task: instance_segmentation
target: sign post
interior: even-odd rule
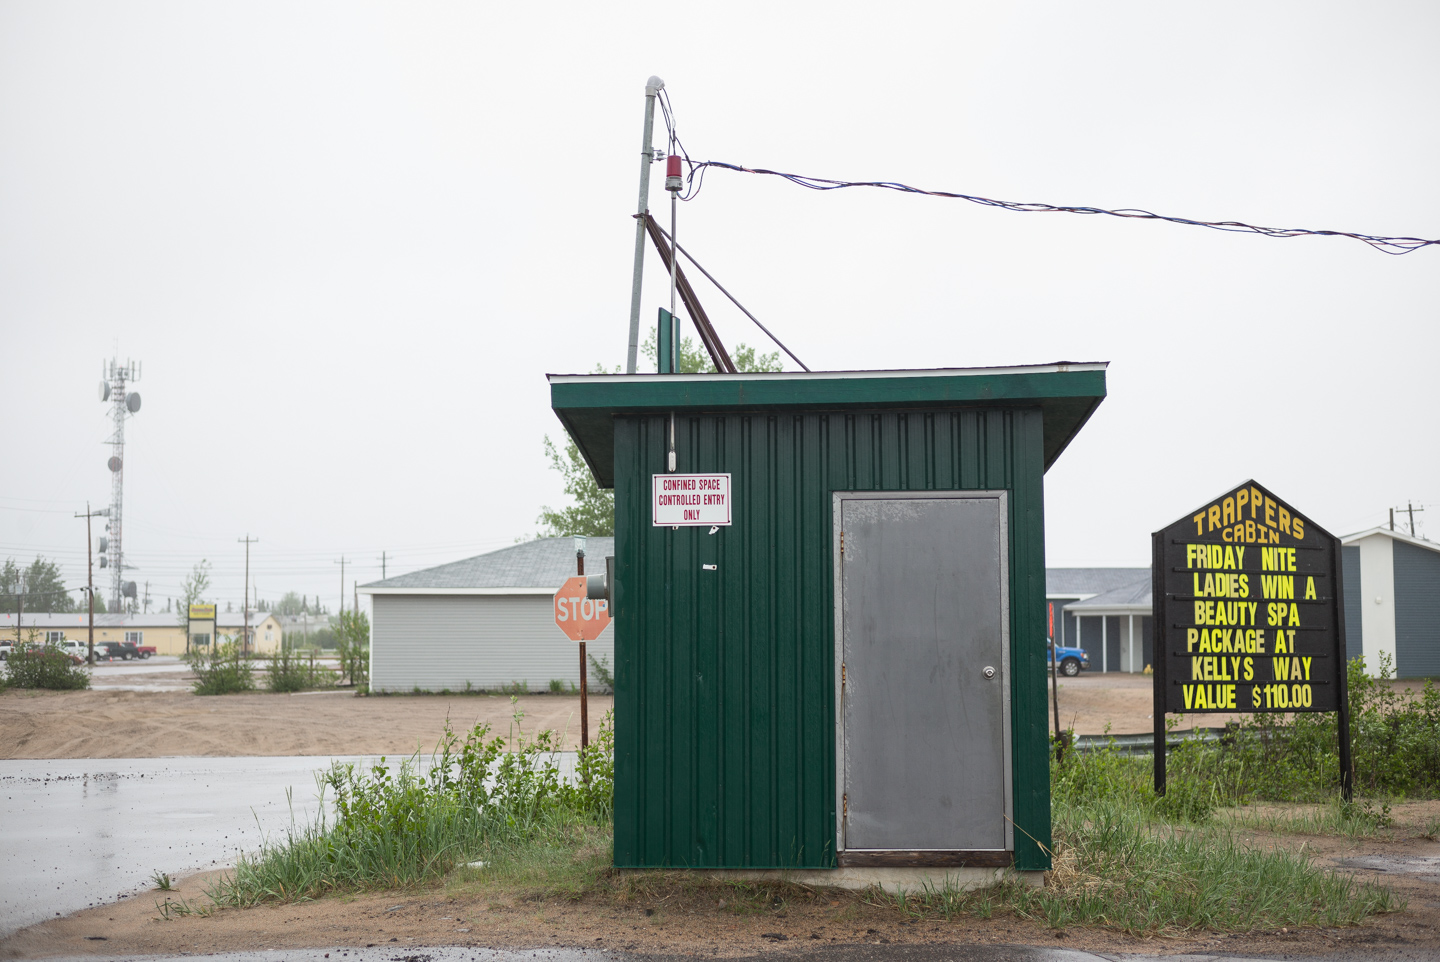
[[[1166,713],[1214,713],[1337,712],[1342,795],[1348,802],[1353,795],[1340,541],[1252,479],[1152,535],[1152,584],[1154,631],[1154,786],[1160,796],[1166,789]]]
[[[611,620],[606,599],[587,598],[587,580],[583,573],[583,555],[577,554],[577,566],[581,573],[566,580],[553,597],[552,609],[557,626],[568,638],[579,643],[581,662],[581,749],[588,747],[588,716],[585,641],[598,637],[609,625]]]

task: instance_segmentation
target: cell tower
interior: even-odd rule
[[[126,418],[139,411],[141,404],[140,394],[128,388],[130,384],[140,379],[141,367],[133,360],[121,365],[116,358],[102,364],[102,379],[99,390],[100,400],[111,404],[113,432],[108,444],[112,447],[108,467],[112,474],[112,487],[106,538],[101,539],[101,566],[112,568],[109,611],[122,612],[124,598],[136,598],[136,584],[124,580],[125,569],[122,543],[123,527],[123,493],[124,431]]]

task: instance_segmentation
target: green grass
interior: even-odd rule
[[[1231,826],[1280,834],[1299,834],[1360,839],[1386,836],[1393,822],[1389,804],[1365,800],[1347,803],[1336,797],[1325,803],[1283,808],[1268,806],[1257,808],[1241,808],[1228,811],[1225,816]]]
[[[1302,853],[1279,849],[1261,849],[1248,844],[1233,830],[1219,825],[1177,825],[1158,816],[1152,806],[1103,798],[1085,805],[1061,804],[1055,812],[1055,863],[1046,888],[1033,888],[1017,879],[971,891],[944,886],[906,895],[890,895],[888,900],[913,917],[989,916],[1004,911],[1060,929],[1075,925],[1097,925],[1137,934],[1171,933],[1194,930],[1237,931],[1292,925],[1352,925],[1373,914],[1396,911],[1405,905],[1386,888],[1316,867]]]

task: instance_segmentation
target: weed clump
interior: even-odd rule
[[[369,768],[340,762],[316,777],[323,801],[329,799],[334,817],[323,813],[312,825],[291,831],[283,841],[267,842],[256,855],[240,857],[234,870],[209,895],[218,904],[242,906],[264,901],[312,898],[330,891],[401,887],[438,879],[460,864],[475,861],[495,862],[522,850],[551,848],[572,857],[577,847],[609,827],[612,816],[613,774],[613,721],[607,712],[598,739],[579,755],[575,780],[562,778],[558,763],[559,735],[547,730],[529,738],[518,729],[524,713],[516,709],[511,741],[516,749],[507,752],[505,737],[491,737],[489,725],[478,725],[462,738],[446,726],[444,736],[426,764],[418,755],[393,766],[384,759]]]
[[[60,690],[75,690],[88,688],[90,684],[90,674],[83,666],[75,664],[71,656],[56,645],[28,642],[15,647],[8,659],[8,685],[18,688]]]
[[[194,648],[183,657],[196,678],[192,688],[197,695],[219,695],[252,691],[255,685],[248,661],[242,658],[239,646],[232,642]]]
[[[281,649],[271,654],[265,667],[266,687],[271,692],[286,693],[333,686],[338,673],[315,662],[315,649],[309,649],[307,657],[299,651],[287,648],[282,645]]]

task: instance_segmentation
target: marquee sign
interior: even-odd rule
[[[1342,712],[1342,755],[1348,755],[1345,646],[1339,540],[1252,479],[1152,535],[1155,643],[1154,672],[1157,763],[1162,760],[1163,713]],[[1163,769],[1157,769],[1157,788],[1163,788]]]

